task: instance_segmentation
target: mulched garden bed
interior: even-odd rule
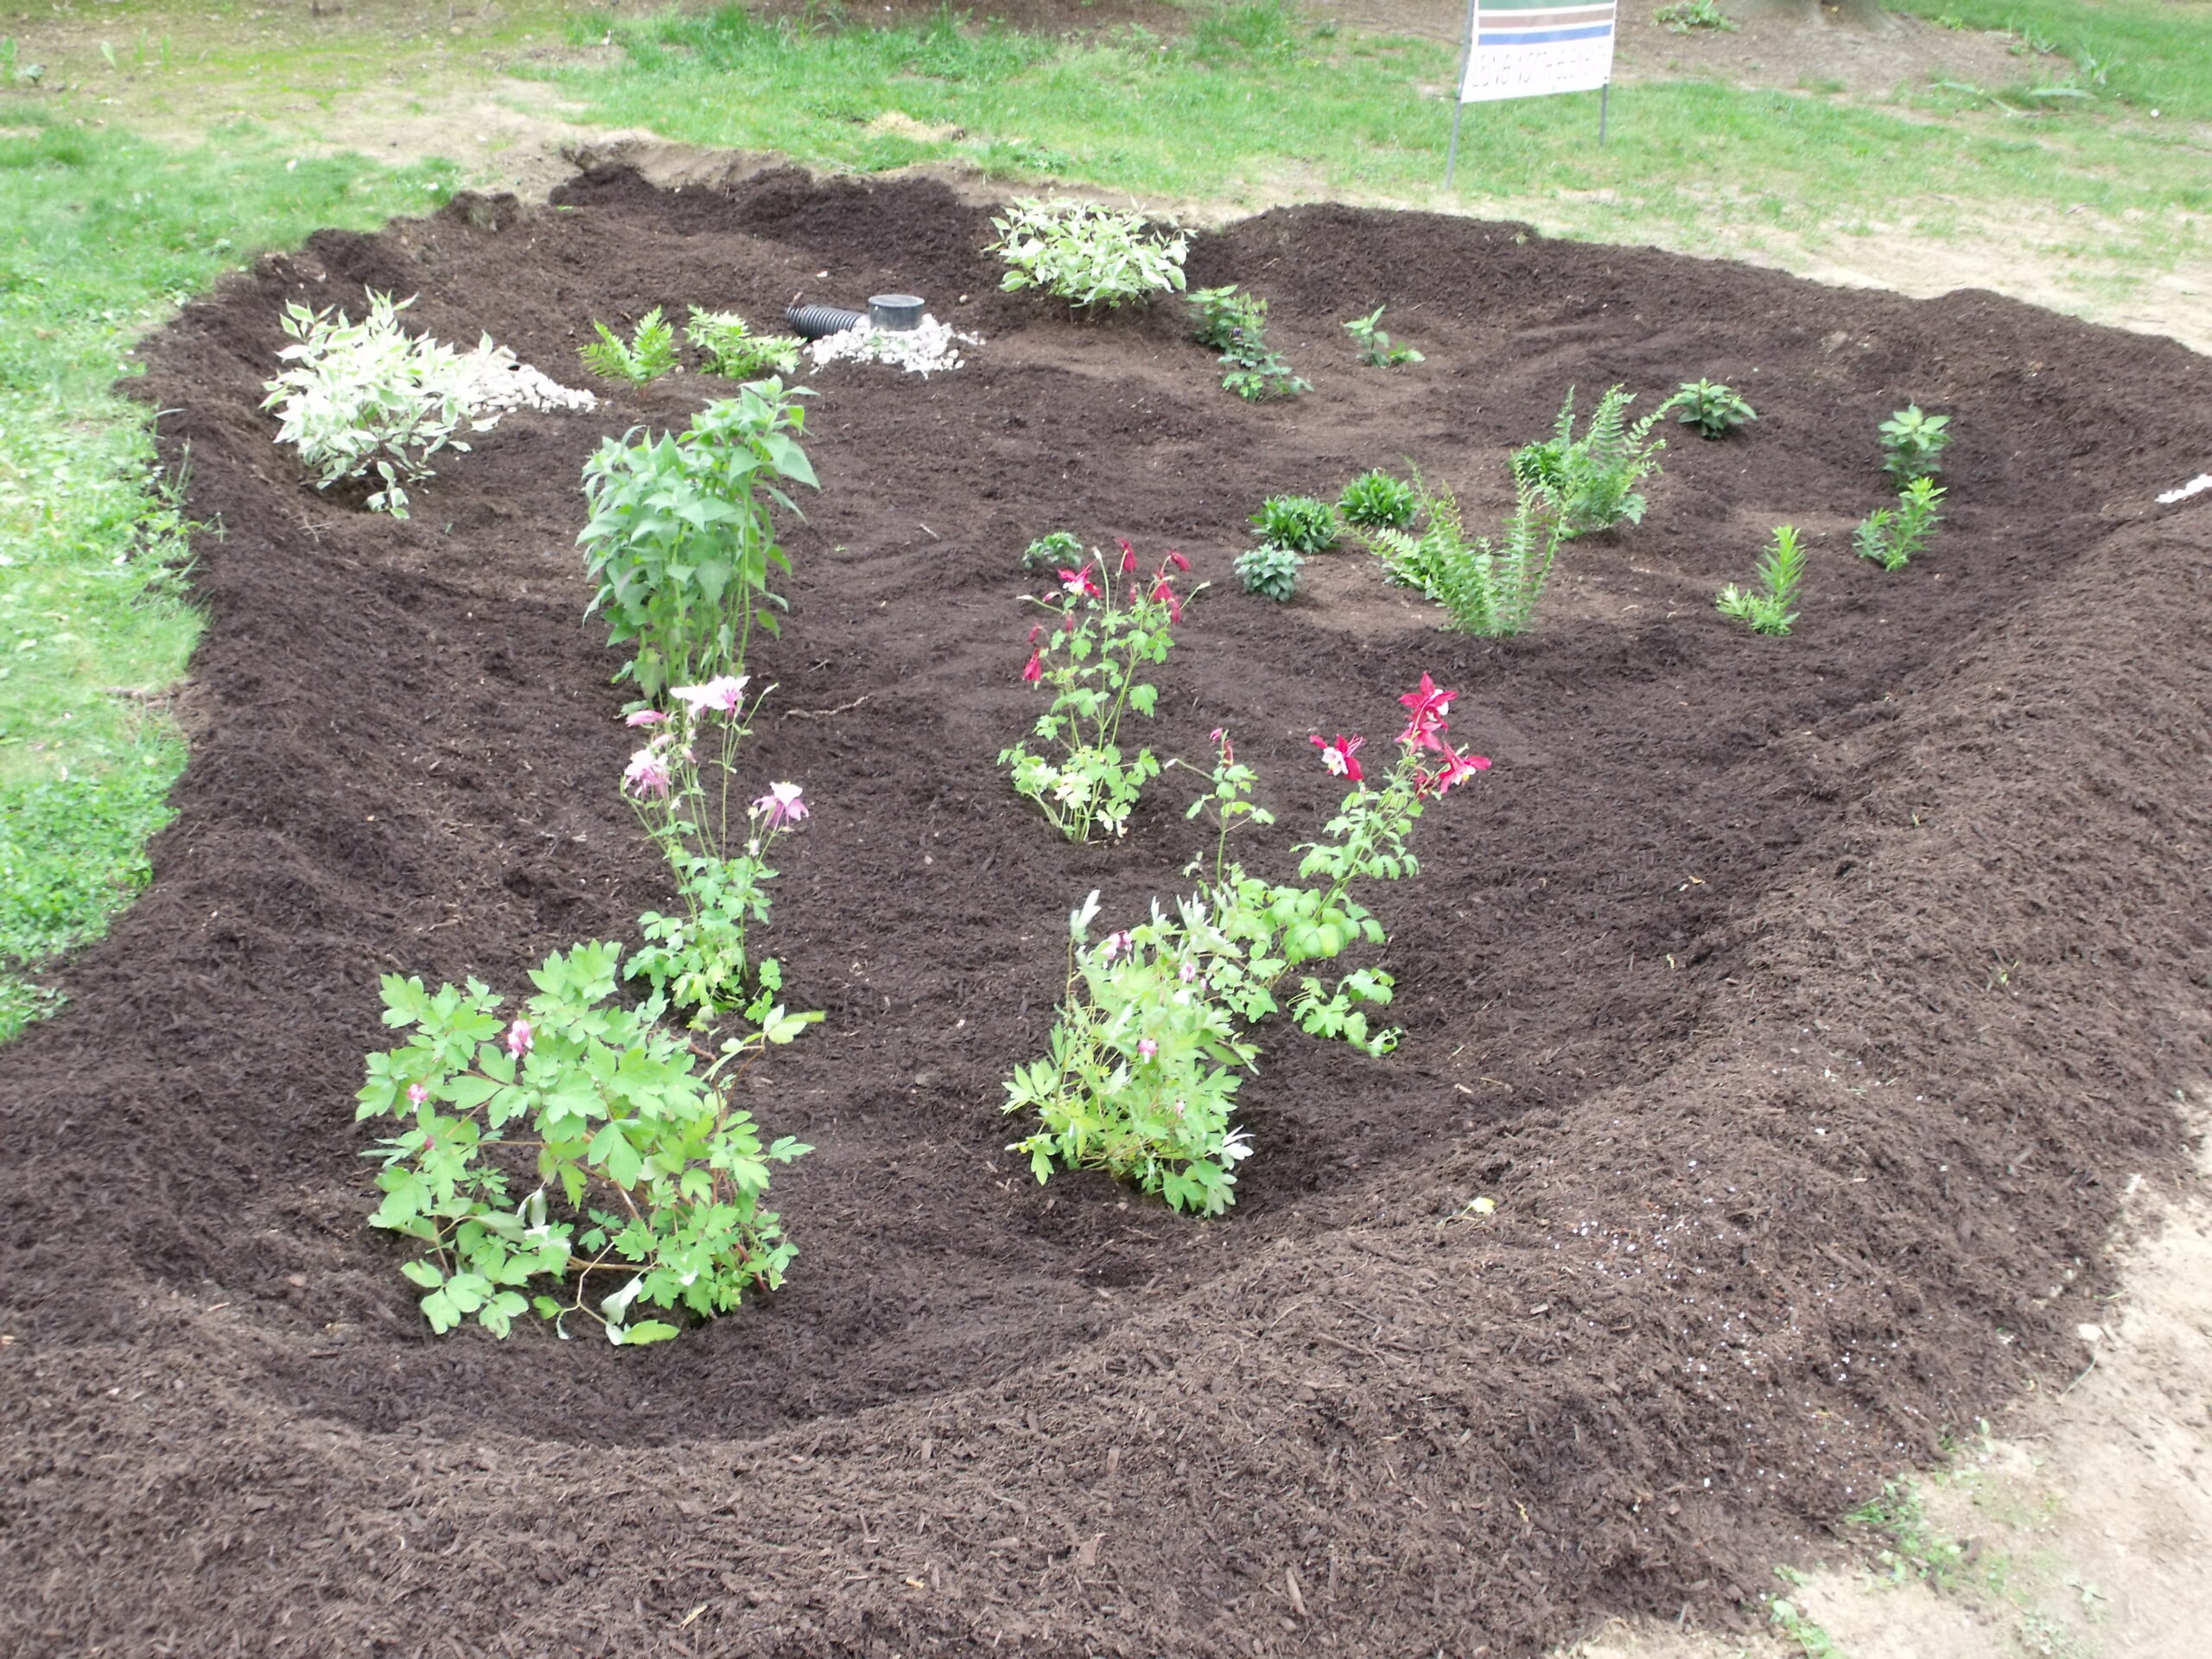
[[[376,238],[327,233],[197,303],[148,351],[169,457],[189,457],[207,628],[190,694],[198,736],[149,893],[66,975],[70,1006],[0,1056],[0,1646],[16,1653],[1522,1655],[1630,1609],[1721,1625],[1759,1619],[1770,1569],[1955,1430],[2081,1370],[2108,1234],[2132,1175],[2177,1166],[2173,1088],[2205,1072],[2212,950],[2204,912],[2212,498],[2152,505],[2212,458],[2212,366],[2181,349],[1970,293],[1923,303],[1654,252],[1547,241],[1509,226],[1322,207],[1271,213],[1196,243],[1193,283],[1242,282],[1274,301],[1273,337],[1318,390],[1260,408],[1223,393],[1179,308],[1085,325],[996,289],[985,214],[931,182],[816,182],[790,171],[671,195],[607,171],[532,211],[472,199]],[[353,1100],[388,970],[523,989],[526,967],[668,901],[666,872],[615,791],[630,741],[581,575],[579,467],[603,434],[680,423],[721,384],[683,375],[576,416],[512,414],[390,521],[304,488],[257,406],[286,297],[359,308],[363,284],[422,296],[410,321],[464,346],[482,330],[573,385],[590,318],[912,289],[987,341],[952,375],[825,370],[786,631],[753,661],[779,687],[751,750],[753,775],[804,783],[816,816],[783,849],[768,944],[823,1024],[747,1079],[763,1128],[817,1145],[774,1191],[800,1257],[786,1289],[658,1349],[428,1332],[371,1207]],[[1055,528],[1185,551],[1214,587],[1192,604],[1145,741],[1195,759],[1225,724],[1281,823],[1243,855],[1277,872],[1338,798],[1308,735],[1395,730],[1397,695],[1426,670],[1460,692],[1452,733],[1497,762],[1421,823],[1419,878],[1376,892],[1408,1040],[1382,1061],[1271,1027],[1241,1115],[1258,1146],[1230,1215],[1200,1224],[1089,1176],[1036,1185],[1006,1152],[1001,1079],[1042,1046],[1065,969],[1065,913],[1095,886],[1110,918],[1174,892],[1198,840],[1170,772],[1119,846],[1069,847],[1014,797],[993,759],[1031,721],[1020,549]],[[1615,380],[1656,396],[1701,373],[1745,389],[1761,419],[1723,444],[1677,431],[1643,526],[1569,544],[1533,636],[1501,645],[1455,637],[1355,552],[1321,556],[1287,608],[1240,594],[1228,572],[1258,501],[1410,458],[1488,523],[1509,503],[1505,453]],[[1873,428],[1908,399],[1955,414],[1948,523],[1930,555],[1892,575],[1850,556],[1849,526],[1884,499]],[[1754,639],[1711,607],[1783,521],[1807,531],[1813,563],[1796,637]],[[1395,374],[1356,368],[1339,321],[1379,305],[1427,363]]]

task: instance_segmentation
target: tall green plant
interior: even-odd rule
[[[790,571],[789,557],[775,541],[772,509],[798,510],[776,480],[817,485],[801,443],[804,411],[793,399],[807,392],[771,378],[701,410],[683,435],[645,439],[640,428],[606,442],[585,466],[583,484],[592,512],[580,539],[596,590],[588,609],[607,615],[610,645],[632,645],[634,655],[616,677],[632,680],[648,700],[673,683],[741,671],[755,626],[775,634],[782,601],[769,587],[772,573]]]
[[[1559,504],[1543,486],[1522,480],[1515,513],[1501,542],[1466,536],[1459,505],[1449,489],[1422,490],[1420,497],[1428,519],[1420,536],[1386,525],[1368,532],[1367,542],[1395,583],[1418,588],[1451,613],[1455,630],[1491,639],[1528,632],[1563,535]]]
[[[1673,405],[1671,401],[1630,425],[1625,413],[1635,395],[1618,385],[1607,389],[1581,438],[1573,435],[1573,391],[1571,388],[1551,438],[1526,447],[1512,457],[1516,480],[1525,486],[1542,486],[1559,502],[1564,537],[1571,537],[1607,530],[1622,522],[1640,523],[1647,504],[1636,486],[1660,471],[1657,457],[1666,441],[1650,436],[1652,429]]]

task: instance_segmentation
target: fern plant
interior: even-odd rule
[[[601,338],[580,348],[580,354],[588,369],[603,378],[621,380],[635,385],[645,385],[677,368],[673,326],[664,319],[661,307],[655,306],[639,319],[631,343],[626,344],[603,323],[594,319],[592,325]]]
[[[1758,566],[1758,588],[1746,591],[1730,582],[1716,597],[1716,606],[1724,615],[1744,622],[1757,632],[1778,636],[1789,634],[1798,613],[1790,608],[1802,584],[1804,565],[1803,555],[1796,527],[1784,525],[1776,529],[1773,542]]]
[[[1937,505],[1946,492],[1929,477],[1923,476],[1913,480],[1899,494],[1896,507],[1878,510],[1859,524],[1853,536],[1856,553],[1891,571],[1901,569],[1925,547],[1941,518]]]
[[[1573,391],[1571,387],[1551,438],[1525,447],[1511,458],[1516,484],[1547,489],[1559,503],[1563,536],[1570,538],[1609,529],[1622,522],[1640,523],[1647,504],[1636,486],[1661,471],[1656,457],[1665,447],[1665,439],[1651,437],[1651,429],[1667,411],[1666,404],[1631,425],[1626,422],[1626,410],[1636,396],[1617,385],[1607,390],[1580,439],[1573,435]]]
[[[738,380],[795,376],[799,371],[802,342],[794,336],[754,335],[746,320],[735,312],[715,313],[693,306],[685,331],[687,340],[706,356],[708,372]]]
[[[1451,613],[1454,630],[1492,639],[1528,632],[1562,536],[1558,503],[1542,486],[1523,482],[1519,486],[1516,511],[1501,543],[1466,536],[1457,500],[1448,488],[1421,493],[1428,520],[1421,536],[1385,525],[1370,532],[1368,543],[1395,583],[1417,588]]]

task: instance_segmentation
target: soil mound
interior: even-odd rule
[[[1525,1654],[1616,1610],[1755,1618],[1769,1561],[2021,1389],[2080,1369],[2107,1230],[2130,1175],[2178,1159],[2171,1090],[2206,1072],[2209,497],[2152,505],[2212,456],[2212,366],[2177,347],[1970,294],[1922,303],[1646,251],[1548,242],[1512,226],[1321,207],[1271,213],[1196,244],[1192,283],[1243,282],[1274,301],[1272,338],[1319,389],[1287,405],[1236,401],[1176,312],[1080,325],[995,289],[985,217],[933,183],[814,182],[795,173],[670,194],[608,171],[535,212],[478,200],[374,238],[327,233],[193,307],[149,351],[169,454],[189,453],[207,632],[194,671],[205,722],[148,895],[69,974],[70,1007],[0,1056],[1,1646],[14,1653]],[[787,1290],[660,1349],[429,1335],[369,1208],[352,1102],[385,971],[521,987],[527,966],[667,901],[664,873],[615,793],[627,736],[579,572],[580,464],[605,433],[678,423],[720,384],[677,376],[581,416],[512,414],[390,521],[304,488],[257,408],[285,299],[359,307],[363,285],[422,296],[410,317],[445,340],[492,336],[572,384],[590,319],[913,290],[986,341],[950,376],[827,370],[810,422],[818,471],[752,764],[806,785],[817,815],[785,852],[769,933],[795,1001],[830,1018],[752,1079],[763,1128],[816,1144],[775,1193],[801,1257]],[[1420,877],[1379,893],[1408,1040],[1379,1062],[1273,1029],[1243,1114],[1258,1147],[1232,1216],[1198,1225],[1092,1179],[1036,1185],[1006,1153],[1000,1078],[1040,1048],[1064,974],[1064,916],[1093,887],[1113,916],[1175,891],[1195,842],[1170,773],[1120,846],[1070,849],[1021,806],[991,762],[1031,719],[1018,550],[1055,528],[1185,551],[1214,587],[1191,607],[1147,741],[1192,757],[1225,724],[1281,823],[1245,855],[1280,869],[1336,799],[1307,735],[1392,729],[1395,696],[1425,670],[1461,691],[1453,729],[1497,764],[1420,826]],[[1319,557],[1289,607],[1239,594],[1228,570],[1259,499],[1410,458],[1484,522],[1508,501],[1505,453],[1615,381],[1653,396],[1700,374],[1745,388],[1761,419],[1724,444],[1677,436],[1642,527],[1570,544],[1534,636],[1500,645],[1454,637],[1352,554]],[[1954,413],[1948,525],[1927,557],[1891,575],[1850,556],[1850,524],[1883,499],[1873,429],[1908,399]],[[1805,530],[1814,563],[1796,637],[1754,639],[1711,607],[1783,521]],[[1380,303],[1424,365],[1361,370],[1339,323]]]

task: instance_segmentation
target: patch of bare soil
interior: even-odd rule
[[[1197,244],[1192,280],[1255,284],[1313,394],[1262,409],[1230,398],[1173,312],[1084,327],[995,288],[983,213],[941,188],[777,175],[666,194],[609,170],[537,211],[474,201],[378,238],[326,234],[194,307],[149,351],[168,442],[192,446],[194,515],[225,524],[199,565],[207,716],[147,895],[73,971],[69,1008],[0,1055],[0,1647],[14,1651],[982,1654],[1533,1653],[1618,1611],[1755,1624],[1769,1572],[1942,1436],[2086,1365],[2124,1191],[2183,1166],[2171,1089],[2207,1071],[2203,683],[2212,499],[2152,507],[2212,447],[2212,368],[2182,350],[1969,294],[1929,304],[1454,219],[1317,208],[1263,215]],[[562,370],[590,322],[695,300],[748,312],[912,284],[987,338],[957,374],[825,373],[811,442],[825,487],[797,533],[788,627],[755,666],[780,686],[755,761],[820,803],[779,881],[772,931],[794,1000],[830,1017],[758,1080],[756,1114],[821,1148],[778,1183],[801,1261],[786,1290],[657,1351],[427,1334],[369,1208],[351,1101],[385,970],[514,986],[549,949],[630,931],[666,880],[613,792],[626,745],[577,569],[578,467],[604,433],[678,423],[713,388],[690,376],[614,397],[593,418],[513,415],[390,523],[303,488],[257,409],[283,299],[357,302],[363,285],[420,294],[423,326]],[[1454,728],[1498,765],[1421,825],[1420,878],[1381,895],[1407,1044],[1374,1062],[1274,1029],[1243,1099],[1259,1150],[1231,1217],[1198,1226],[1094,1179],[1033,1185],[1007,1156],[999,1079],[1042,1043],[1063,973],[1062,917],[1093,886],[1116,915],[1178,887],[1191,834],[1160,789],[1122,846],[1069,849],[1010,795],[990,758],[1029,721],[1018,549],[1055,526],[1184,549],[1211,581],[1166,668],[1155,747],[1193,754],[1226,722],[1287,827],[1332,803],[1307,734],[1382,726],[1424,668],[1461,690]],[[1489,519],[1503,503],[1506,449],[1547,428],[1567,385],[1662,388],[1703,372],[1746,386],[1763,419],[1728,444],[1677,439],[1641,528],[1573,545],[1535,636],[1501,645],[1440,635],[1347,556],[1288,608],[1232,591],[1257,499],[1408,456]],[[1881,499],[1872,427],[1908,397],[1955,414],[1950,521],[1933,556],[1891,576],[1848,556],[1848,524]],[[1808,527],[1816,563],[1799,634],[1770,643],[1732,630],[1710,606],[1782,521]],[[1381,302],[1429,361],[1401,375],[1357,369],[1339,321]]]

